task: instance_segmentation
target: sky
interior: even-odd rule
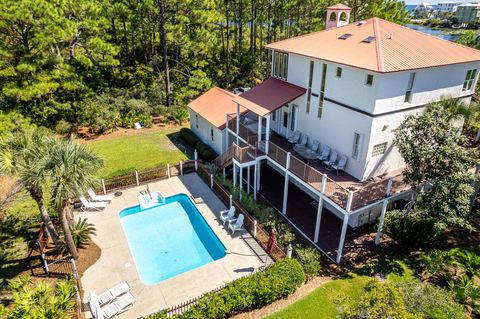
[[[415,5],[423,2],[427,2],[433,5],[439,3],[437,2],[442,2],[447,1],[449,0],[404,0],[404,2],[408,5]],[[480,0],[452,0],[452,1],[464,3],[475,2],[480,2]]]

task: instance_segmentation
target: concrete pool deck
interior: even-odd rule
[[[195,205],[215,233],[227,249],[227,256],[154,285],[145,285],[140,281],[132,254],[122,227],[118,213],[124,208],[138,204],[137,196],[141,190],[145,190],[145,186],[134,187],[120,191],[122,195],[114,198],[104,211],[76,212],[75,216],[87,217],[89,222],[95,224],[97,235],[91,239],[101,248],[101,256],[92,266],[87,269],[81,278],[84,292],[83,302],[88,302],[88,292],[92,290],[101,293],[122,281],[127,281],[136,300],[134,306],[129,310],[121,314],[118,318],[137,318],[179,304],[252,272],[264,264],[265,253],[245,230],[237,231],[233,237],[219,221],[218,214],[220,210],[226,209],[225,205],[220,200],[201,179],[196,173],[180,176],[149,184],[150,191],[160,191],[166,196],[182,193],[203,198],[203,203]],[[253,251],[260,251],[264,254],[259,256]],[[92,317],[87,311],[87,319]]]

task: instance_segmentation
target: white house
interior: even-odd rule
[[[480,66],[480,51],[424,34],[379,18],[343,25],[349,18],[350,10],[342,6],[330,6],[327,11],[327,21],[339,23],[336,27],[265,45],[271,54],[271,77],[245,93],[232,97],[237,109],[234,117],[229,104],[226,140],[225,146],[238,148],[233,159],[233,183],[256,195],[279,197],[269,199],[292,225],[319,249],[339,262],[341,257],[348,227],[356,227],[383,217],[388,206],[398,200],[409,196],[402,181],[403,160],[393,143],[394,131],[407,115],[421,112],[427,104],[448,97],[459,98],[468,104],[474,92]],[[339,175],[326,169],[311,156],[307,158],[286,143],[296,130],[307,137],[309,148],[318,140],[321,150],[326,146],[337,153],[347,159],[345,173]],[[332,248],[328,241],[332,236],[327,230],[338,222],[327,223],[325,216],[327,212],[339,221],[338,245]],[[269,185],[277,177],[264,175],[267,169],[283,177],[281,185]],[[301,199],[289,199],[292,188],[299,189],[307,195]],[[292,210],[292,200],[307,203],[300,208],[301,202]],[[228,161],[221,157],[216,163],[220,166]],[[336,19],[345,14],[345,19]]]
[[[437,4],[437,8],[438,12],[443,13],[453,13],[457,10],[457,6],[463,4],[459,2],[450,1],[446,1],[444,2],[440,2]]]

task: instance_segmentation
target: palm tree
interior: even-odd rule
[[[50,184],[53,203],[58,211],[67,246],[69,251],[74,259],[78,259],[78,253],[70,229],[68,215],[70,201],[74,198],[78,198],[80,194],[96,184],[98,180],[95,174],[98,169],[103,166],[103,160],[86,147],[77,143],[73,137],[66,139],[55,138],[49,150],[48,155],[42,165],[42,170],[48,173]]]
[[[64,245],[59,236],[53,224],[46,207],[44,199],[44,186],[47,180],[45,173],[41,168],[41,163],[48,148],[52,141],[46,130],[38,129],[28,129],[13,133],[0,140],[0,173],[9,175],[15,177],[19,185],[27,190],[32,198],[37,203],[43,223],[46,227],[48,233],[58,248],[63,249]]]

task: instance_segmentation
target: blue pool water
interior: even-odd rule
[[[119,213],[122,225],[135,261],[140,280],[145,284],[152,285],[172,277],[196,268],[225,256],[225,247],[214,233],[187,195],[181,194],[167,197],[165,203],[143,210],[138,206],[126,208]]]

